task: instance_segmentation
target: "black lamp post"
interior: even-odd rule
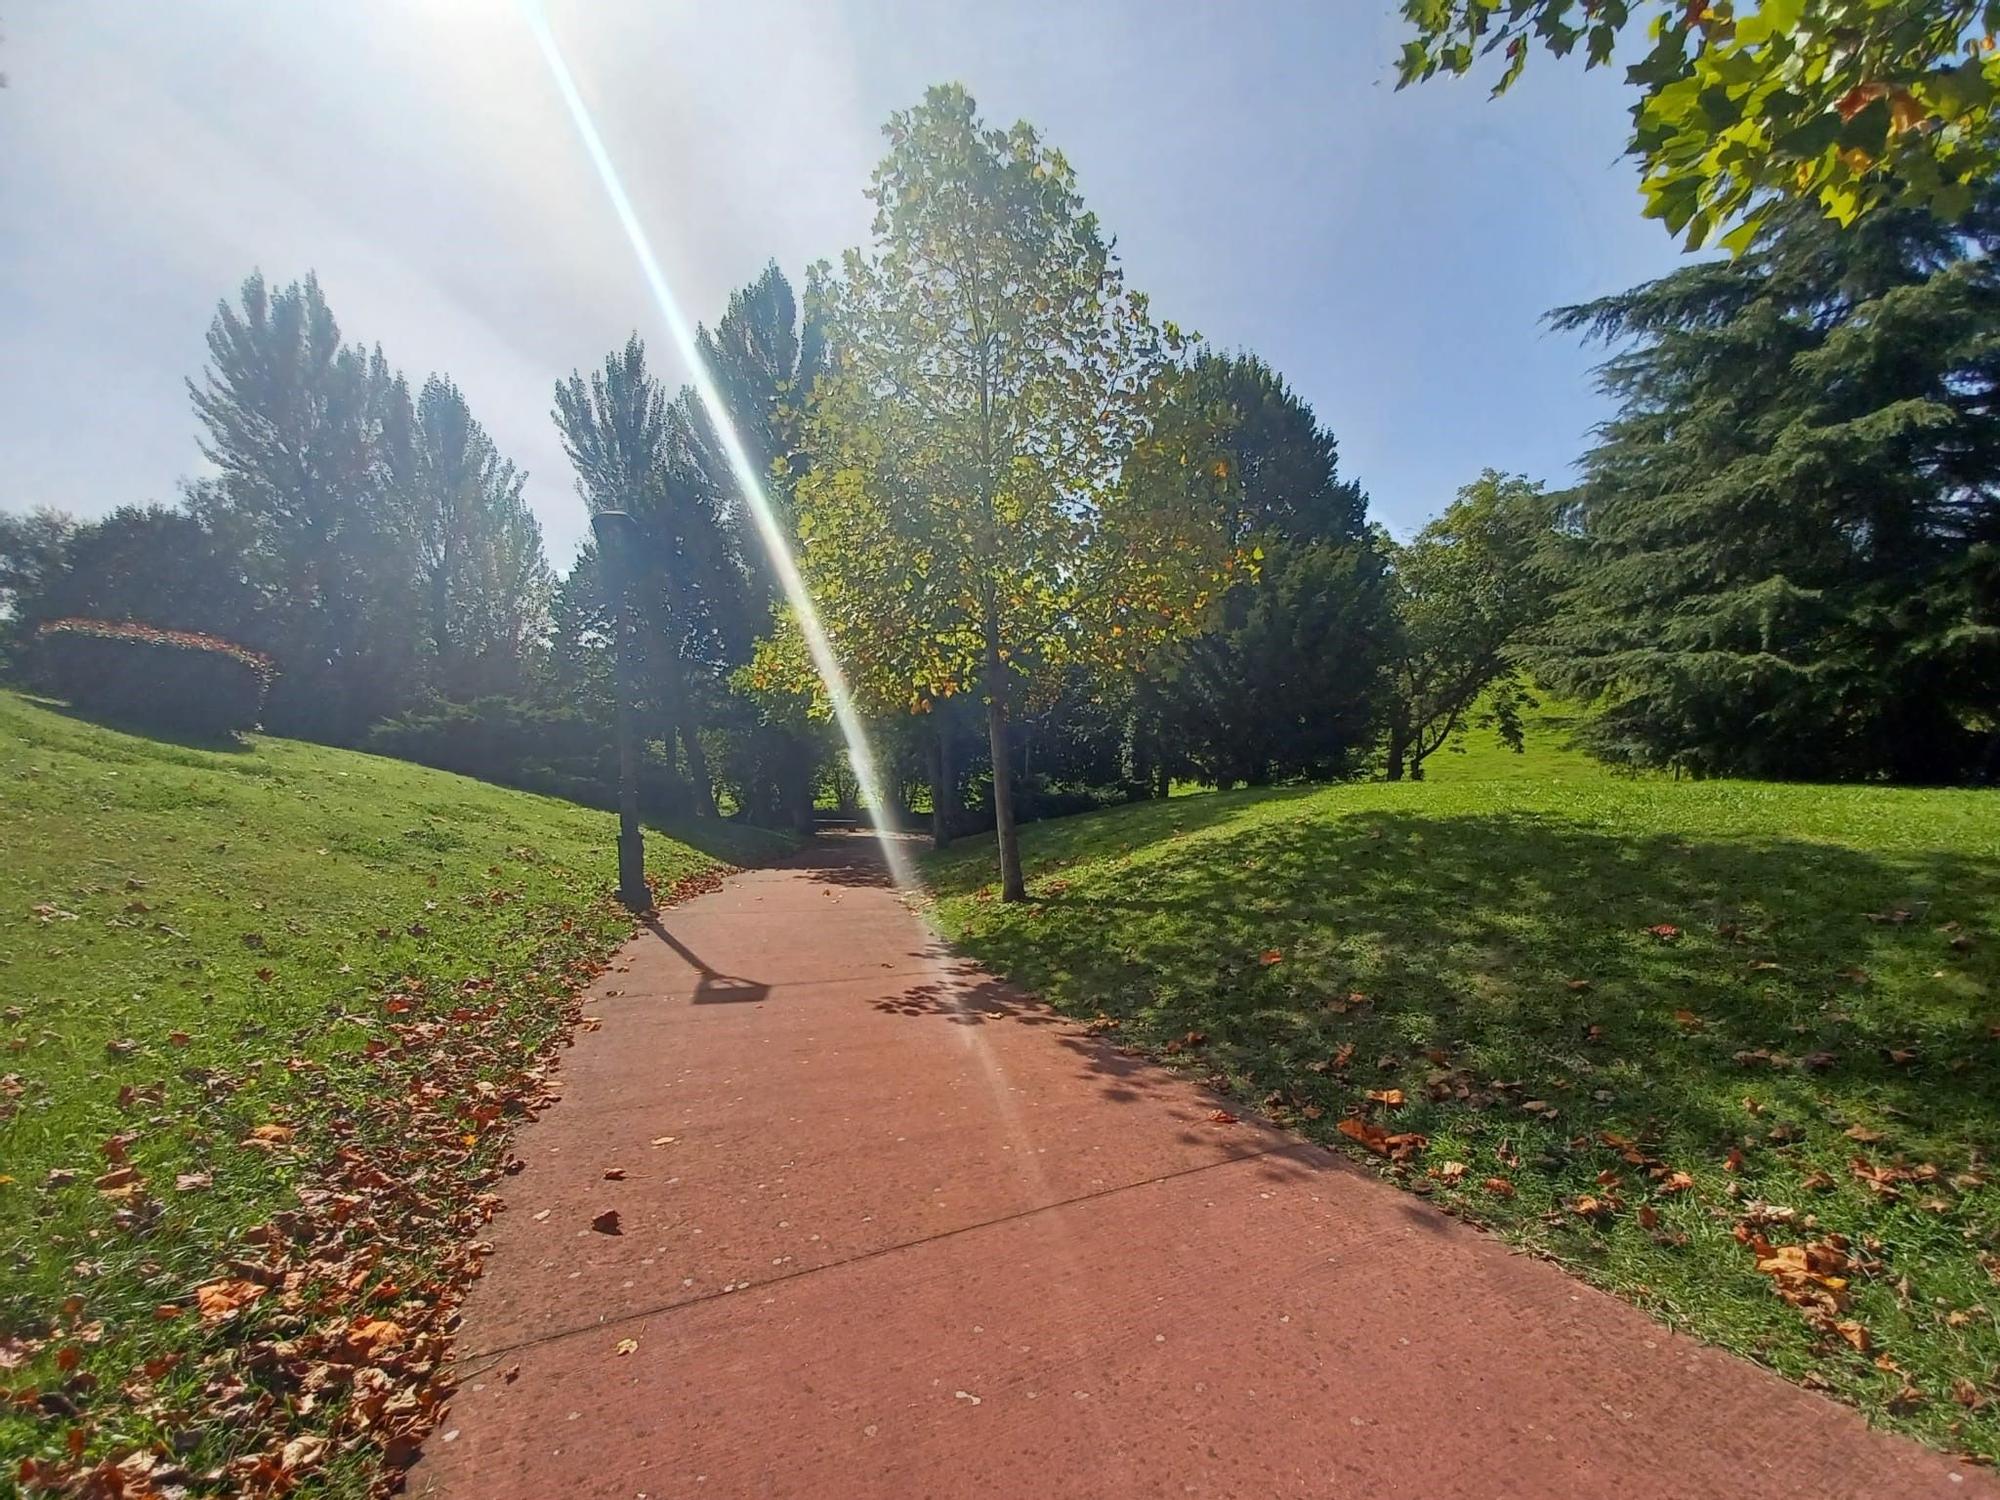
[[[599,511],[591,516],[591,526],[596,539],[600,572],[612,605],[615,715],[615,729],[619,767],[619,812],[618,861],[620,902],[637,914],[652,905],[644,874],[643,835],[639,824],[637,747],[634,733],[632,703],[630,604],[632,563],[637,554],[638,525],[632,516],[622,511]]]

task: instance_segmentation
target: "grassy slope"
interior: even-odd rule
[[[459,1210],[497,1169],[505,1120],[453,1119],[482,1079],[510,1098],[528,1062],[563,1029],[567,995],[631,924],[607,899],[614,820],[598,812],[376,757],[269,739],[235,752],[189,749],[98,728],[9,694],[0,700],[0,1202],[0,1380],[18,1399],[0,1407],[0,1456],[57,1459],[78,1427],[90,1457],[196,1431],[184,1467],[197,1475],[299,1425],[258,1396],[218,1423],[210,1351],[262,1335],[292,1335],[269,1299],[216,1327],[193,1315],[189,1294],[245,1250],[246,1232],[299,1205],[296,1187],[320,1181],[329,1152],[345,1144],[405,1175],[437,1174],[429,1208]],[[766,835],[726,827],[707,831],[708,854],[662,836],[648,840],[649,871],[668,887],[774,851]],[[320,1482],[340,1491],[365,1486],[372,1456],[365,1447],[315,1466]],[[438,1253],[464,1237],[412,1210],[419,1227],[374,1228]],[[122,1150],[142,1185],[136,1193],[104,1193],[94,1184]],[[289,1125],[297,1138],[272,1152],[237,1145],[256,1125]],[[437,1109],[413,1112],[414,1079],[437,1084]],[[118,1396],[144,1360],[178,1364]],[[422,1310],[397,1311],[393,1289],[375,1302],[383,1315],[421,1324]],[[423,1128],[467,1149],[434,1160]],[[474,1022],[452,1015],[470,993],[481,1007]],[[211,1186],[173,1187],[187,1173],[208,1173]],[[64,1347],[82,1356],[75,1371],[56,1368]]]
[[[1620,779],[1563,745],[1559,722],[1541,724],[1525,757],[1486,747],[1434,759],[1427,782],[1204,795],[1045,824],[1024,831],[1032,904],[1008,908],[993,899],[990,844],[965,845],[931,861],[941,927],[964,948],[1078,1016],[1110,1015],[1130,1043],[1158,1050],[1194,1031],[1208,1039],[1172,1057],[1331,1142],[1346,1114],[1429,1136],[1429,1148],[1390,1174],[1689,1330],[1861,1405],[1874,1419],[1990,1461],[2000,1451],[2000,1190],[1992,1182],[2000,1125],[2000,793]],[[1738,1239],[1738,1226],[1779,1246],[1845,1233],[1857,1263],[1850,1306],[1813,1327]],[[1854,1174],[1855,1161],[1926,1169],[1874,1191]],[[1865,1328],[1865,1355],[1828,1327],[1836,1318]],[[1365,1094],[1394,1086],[1409,1100],[1392,1112]],[[1691,1191],[1663,1191],[1671,1170],[1692,1175]],[[1600,1220],[1576,1212],[1586,1196],[1610,1209]],[[1637,1141],[1635,1166],[1604,1135]],[[1489,1176],[1512,1182],[1511,1200],[1483,1188]]]

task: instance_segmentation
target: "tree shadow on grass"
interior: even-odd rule
[[[1644,836],[1529,814],[1450,817],[1358,813],[1283,822],[1262,820],[1077,885],[1033,906],[981,913],[961,947],[1072,1014],[1121,1017],[1126,1035],[1156,1045],[1197,1032],[1204,1060],[1245,1087],[1283,1089],[1336,1115],[1366,1089],[1394,1083],[1413,1095],[1445,1068],[1512,1085],[1506,1107],[1533,1096],[1555,1107],[1542,1134],[1653,1128],[1661,1140],[1711,1151],[1745,1132],[1744,1090],[1767,1096],[1773,1119],[1893,1118],[1900,1145],[1951,1152],[2000,1146],[2000,1047],[1990,1033],[1996,967],[1986,929],[2000,903],[2000,863],[1947,853],[1889,856],[1797,840]],[[1325,1062],[1345,1042],[1356,1048],[1345,1077]]]
[[[1323,785],[1217,793],[1134,803],[1032,823],[1032,856],[1036,880],[1056,875],[1077,859],[1102,860],[1173,837],[1200,832],[1231,821],[1249,809],[1324,793]],[[929,883],[941,896],[961,895],[997,881],[998,872],[993,838],[988,835],[960,839],[944,854],[931,856],[925,865]]]

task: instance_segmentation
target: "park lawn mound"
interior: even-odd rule
[[[504,1193],[509,1128],[551,1097],[551,1056],[578,1018],[578,993],[633,924],[610,900],[614,820],[603,813],[373,756],[271,739],[223,750],[185,747],[108,730],[10,694],[0,694],[0,1220],[0,1487],[98,1494],[277,1492],[305,1482],[321,1493],[362,1494],[387,1482],[435,1417],[449,1317],[479,1256],[473,1237]],[[699,834],[709,853],[667,836],[648,839],[648,868],[664,901],[713,884],[728,867],[782,851],[778,837],[711,825]]]
[[[1561,746],[1531,741],[1528,754],[1438,755],[1422,784],[1371,783],[1182,797],[1024,828],[1030,903],[998,902],[990,843],[967,844],[929,859],[938,925],[958,947],[1067,1012],[1212,1083],[1682,1328],[1853,1403],[1878,1422],[1989,1463],[2000,1455],[2000,793],[1618,778]]]

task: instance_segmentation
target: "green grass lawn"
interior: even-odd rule
[[[0,1334],[0,1486],[123,1458],[134,1478],[230,1493],[300,1481],[318,1493],[365,1493],[385,1451],[404,1459],[435,1403],[443,1321],[477,1262],[471,1238],[504,1190],[506,1130],[545,1097],[547,1056],[576,1016],[575,992],[632,924],[611,902],[613,818],[599,812],[377,757],[261,738],[238,750],[193,749],[106,730],[9,694],[0,694]],[[691,843],[658,835],[648,841],[649,870],[667,894],[784,848],[776,836],[712,825]]]
[[[1074,1016],[1104,1018],[1107,1029],[1370,1161],[1400,1182],[1687,1330],[1856,1404],[1881,1423],[1990,1462],[2000,1444],[2000,793],[1620,778],[1567,747],[1557,717],[1534,724],[1526,756],[1487,746],[1434,758],[1425,780],[1185,797],[1026,828],[1031,903],[998,903],[989,841],[964,844],[929,861],[939,925],[953,942]],[[1374,1157],[1354,1133],[1392,1136],[1401,1162]]]

